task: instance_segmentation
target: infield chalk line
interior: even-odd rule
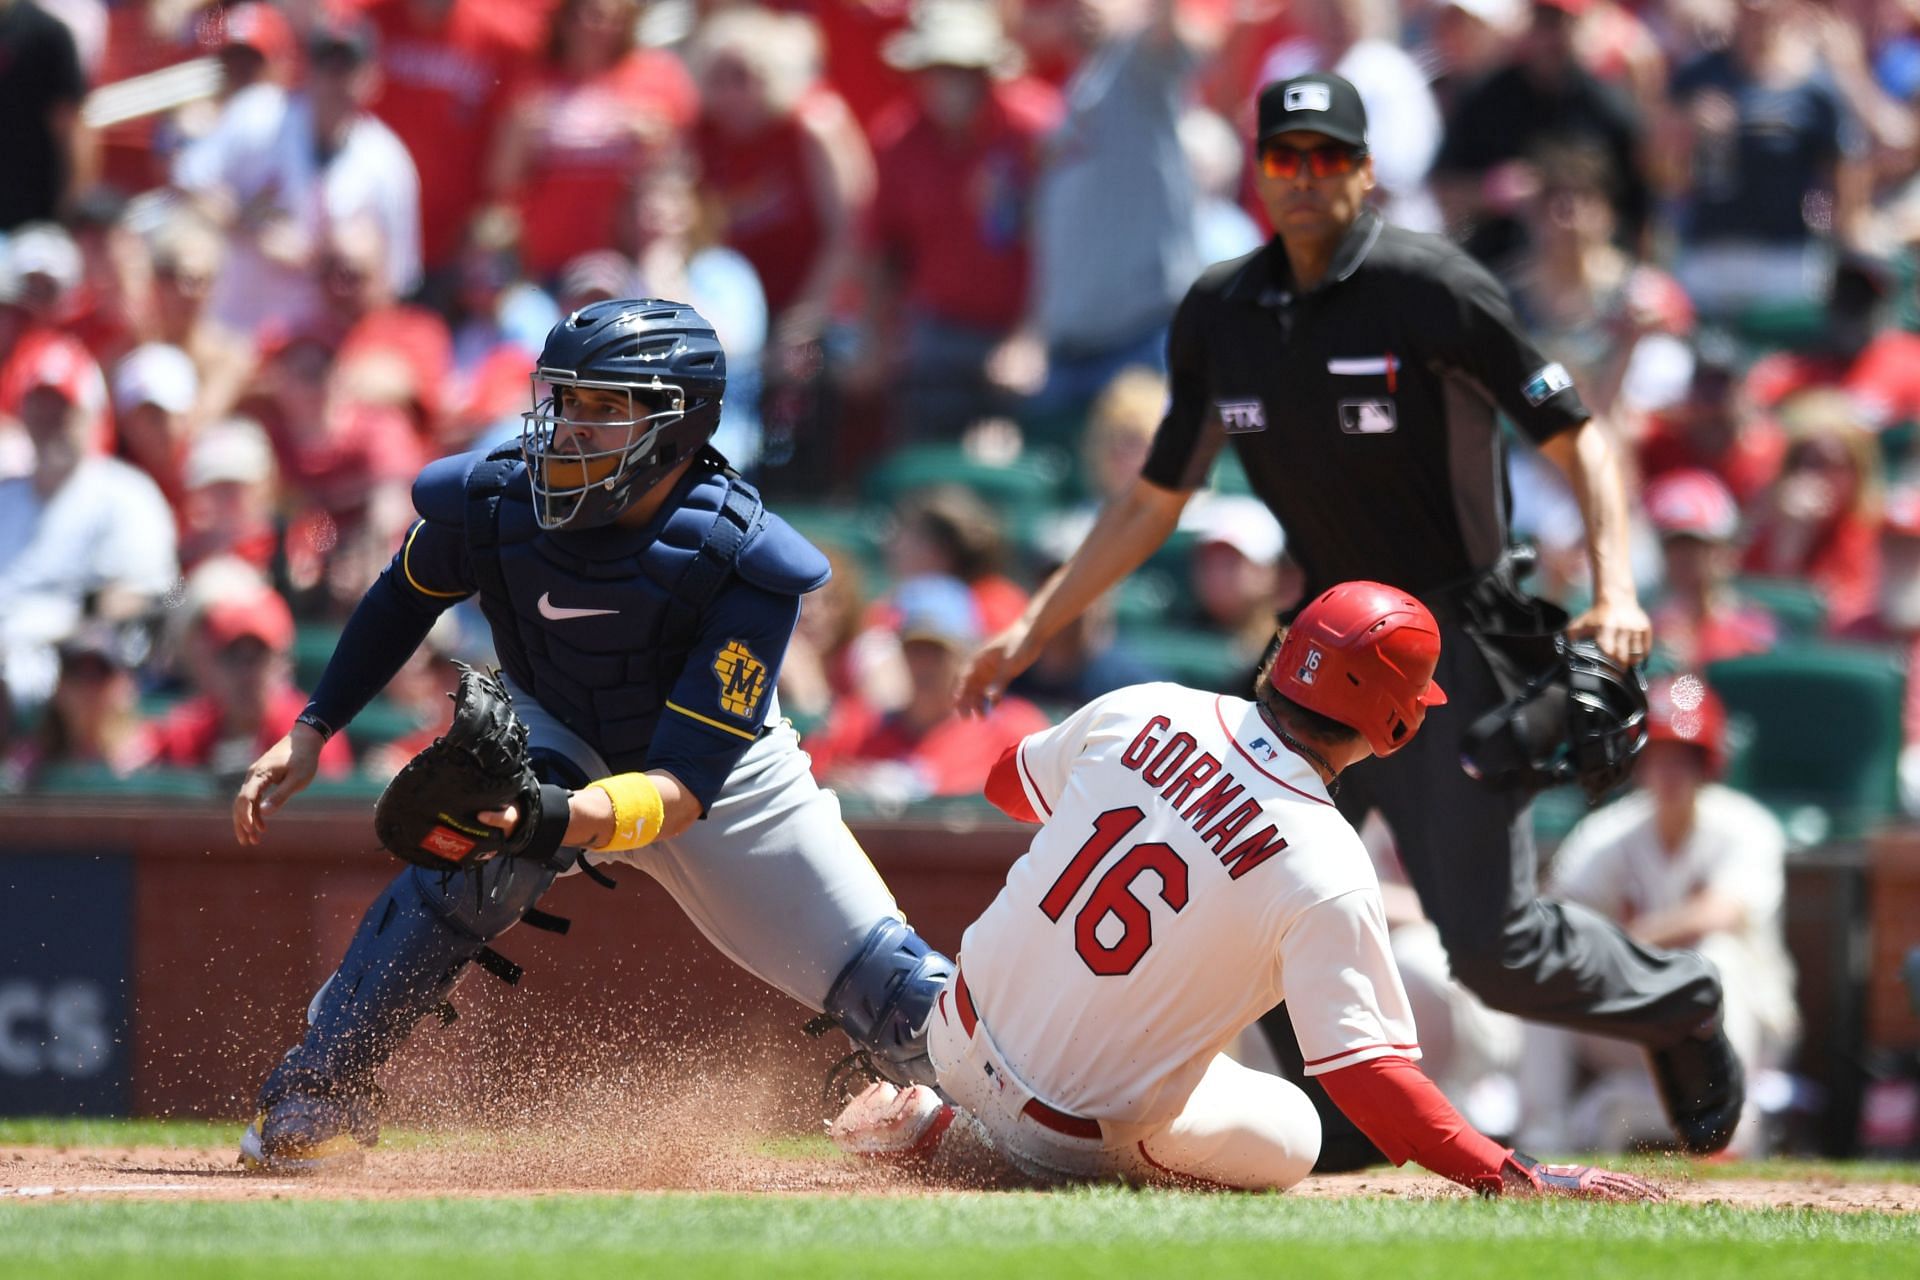
[[[60,1195],[96,1195],[205,1192],[205,1184],[134,1184],[72,1185],[46,1185],[11,1187],[0,1187],[0,1198],[42,1198]],[[248,1187],[264,1190],[282,1190],[295,1189],[296,1183],[249,1183]]]

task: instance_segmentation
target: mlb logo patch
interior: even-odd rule
[[[1325,112],[1331,108],[1331,91],[1329,85],[1310,83],[1289,87],[1283,95],[1283,106],[1286,111],[1310,111]]]
[[[1343,433],[1354,435],[1387,434],[1397,430],[1397,412],[1393,400],[1343,400],[1338,405],[1340,426]]]
[[[1240,401],[1216,401],[1216,407],[1222,422],[1224,432],[1229,435],[1253,433],[1265,430],[1267,426],[1262,402],[1258,400]]]
[[[1571,388],[1573,384],[1570,374],[1562,364],[1554,362],[1536,371],[1523,387],[1523,395],[1530,405],[1537,407],[1561,391]]]
[[[1270,763],[1278,759],[1278,749],[1264,737],[1257,737],[1249,745],[1253,750],[1260,753],[1263,759]]]

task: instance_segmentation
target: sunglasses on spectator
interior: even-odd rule
[[[1277,143],[1263,146],[1260,151],[1261,171],[1270,179],[1289,180],[1298,177],[1304,167],[1314,178],[1326,178],[1353,173],[1368,153],[1365,148],[1336,143],[1321,144],[1310,148],[1298,148]]]

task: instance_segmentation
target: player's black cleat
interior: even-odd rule
[[[378,1141],[377,1095],[328,1096],[290,1092],[262,1108],[244,1134],[240,1146],[240,1164],[249,1171],[276,1174],[298,1174],[326,1172],[356,1166]]]
[[[1724,1150],[1732,1139],[1745,1103],[1744,1069],[1717,1020],[1710,1028],[1695,1033],[1675,1046],[1651,1052],[1653,1071],[1666,1111],[1683,1148],[1693,1155],[1711,1155]]]

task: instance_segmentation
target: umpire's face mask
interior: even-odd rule
[[[1578,781],[1593,805],[1605,799],[1631,778],[1634,762],[1647,741],[1646,681],[1637,668],[1620,667],[1588,640],[1569,642],[1560,638],[1561,665],[1531,680],[1513,699],[1477,718],[1462,738],[1462,769],[1491,786],[1539,790]]]

